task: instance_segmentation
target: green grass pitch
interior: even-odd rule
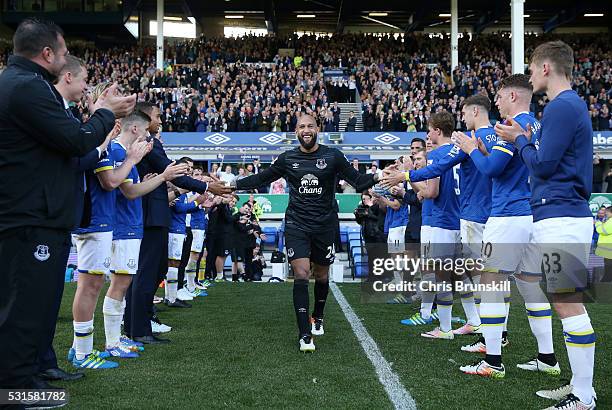
[[[120,368],[107,370],[85,370],[86,378],[75,382],[53,384],[67,388],[70,394],[70,408],[314,408],[353,409],[392,408],[391,403],[331,292],[326,307],[325,336],[315,339],[317,350],[314,354],[298,353],[295,320],[291,299],[292,284],[225,283],[210,287],[209,296],[193,301],[193,309],[172,309],[161,307],[160,318],[174,329],[167,336],[173,343],[166,345],[148,346],[139,359],[120,359]],[[478,355],[461,352],[459,347],[472,341],[472,336],[462,336],[450,341],[424,339],[418,335],[425,328],[409,328],[399,324],[399,320],[413,313],[413,308],[407,305],[361,304],[359,284],[339,284],[343,293],[420,409],[541,409],[554,403],[534,396],[536,389],[560,386],[560,379],[519,370],[515,365],[530,358],[537,351],[519,296],[514,295],[509,324],[511,345],[504,350],[505,380],[492,380],[464,375],[458,370],[459,366],[476,360]],[[612,408],[612,370],[610,305],[588,305],[597,337],[595,387],[599,397],[598,409]],[[71,305],[76,285],[67,283],[54,341],[61,368],[72,369],[64,357],[72,341]],[[569,375],[569,366],[558,320],[553,320],[556,350],[562,366],[562,378]],[[102,348],[104,337],[101,297],[95,320],[95,348]],[[458,302],[453,313],[464,315]]]

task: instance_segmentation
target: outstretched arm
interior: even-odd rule
[[[239,180],[236,183],[236,190],[242,190],[255,189],[265,185],[268,185],[274,181],[284,176],[285,170],[285,157],[282,153],[273,164],[268,168],[258,173]]]
[[[361,192],[369,188],[379,182],[377,174],[362,174],[354,168],[340,151],[336,151],[337,168],[336,169],[341,178],[347,182],[359,192]]]
[[[187,172],[188,164],[180,164],[176,165],[172,162],[163,173],[152,178],[143,181],[139,183],[134,184],[133,178],[127,178],[119,187],[125,197],[131,200],[141,197],[149,193],[165,182],[174,179],[175,177],[184,175]]]
[[[421,169],[408,171],[409,181],[414,182],[418,182],[440,177],[445,172],[464,161],[467,157],[467,155],[455,146],[449,153],[441,158],[437,161]]]

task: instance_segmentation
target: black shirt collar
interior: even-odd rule
[[[42,75],[48,82],[53,82],[56,78],[52,75],[44,68],[38,64],[24,57],[13,55],[9,57],[8,64],[9,66],[12,65],[18,66],[26,70]]]

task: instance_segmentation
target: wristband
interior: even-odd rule
[[[180,191],[179,190],[175,188],[173,191],[174,195],[175,193],[176,198],[180,197],[181,195]]]
[[[408,182],[410,182],[410,172],[408,171],[404,173],[405,177],[405,180]]]

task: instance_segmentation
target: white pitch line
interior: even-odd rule
[[[330,287],[334,295],[344,314],[366,355],[374,367],[379,379],[387,394],[396,409],[409,410],[416,410],[416,403],[410,394],[401,383],[397,374],[392,370],[390,365],[383,356],[376,343],[370,335],[336,284],[330,281]]]

